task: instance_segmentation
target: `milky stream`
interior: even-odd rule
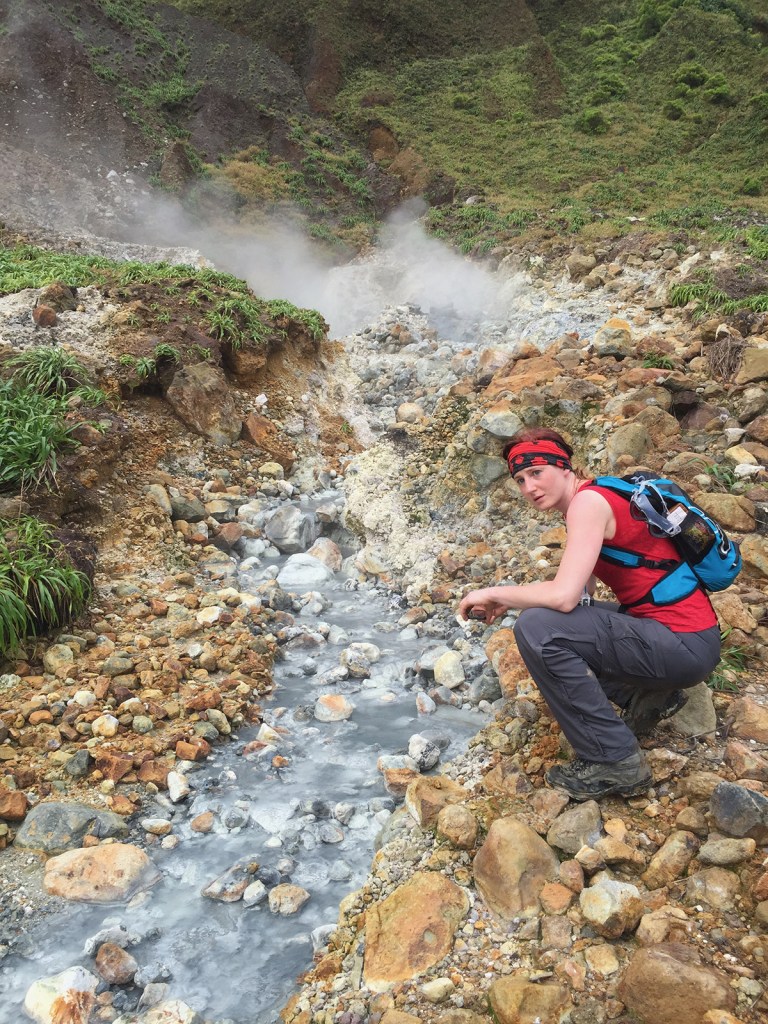
[[[349,721],[327,724],[313,720],[295,721],[292,711],[332,689],[317,686],[302,670],[308,651],[291,652],[275,665],[275,694],[264,704],[265,720],[290,732],[278,750],[290,759],[290,766],[278,772],[271,768],[271,753],[263,762],[239,756],[245,742],[255,737],[256,728],[242,729],[235,740],[217,745],[208,761],[188,777],[194,788],[188,807],[161,800],[144,815],[169,817],[181,842],[171,851],[153,845],[148,851],[164,878],[150,893],[138,897],[128,906],[66,905],[29,932],[29,958],[7,957],[0,970],[0,1022],[16,1024],[22,1016],[21,1004],[31,982],[79,963],[92,970],[92,957],[83,955],[84,942],[107,924],[118,921],[144,939],[130,951],[159,980],[169,980],[170,996],[182,999],[208,1018],[230,1018],[238,1024],[271,1024],[294,987],[296,976],[312,964],[311,930],[335,923],[341,898],[364,882],[373,853],[375,837],[394,805],[375,766],[379,754],[405,753],[410,735],[421,732],[440,733],[448,744],[443,760],[459,752],[484,721],[481,713],[444,706],[427,718],[419,718],[408,672],[420,655],[441,641],[404,639],[396,621],[403,611],[373,587],[345,591],[341,572],[323,592],[330,605],[319,618],[342,627],[348,638],[343,645],[328,644],[311,652],[319,673],[338,665],[339,652],[352,641],[374,642],[383,652],[368,680],[347,680],[339,685],[356,707]],[[286,880],[307,889],[312,896],[299,913],[288,918],[272,914],[265,903],[247,909],[242,902],[223,903],[203,897],[200,890],[245,855],[274,872],[288,856],[294,864]],[[326,810],[343,801],[356,809],[340,843],[324,843],[316,837],[321,822],[297,810],[298,802],[321,801]],[[228,831],[221,823],[208,835],[195,834],[188,826],[192,816],[213,809],[219,824],[232,810],[248,812],[248,825]],[[311,629],[316,619],[298,615],[296,621]],[[139,992],[135,990],[125,1009],[134,1005]]]

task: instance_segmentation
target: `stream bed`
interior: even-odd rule
[[[113,1007],[125,1013],[134,1010],[146,985],[167,985],[166,998],[180,998],[209,1020],[249,1024],[271,1024],[295,986],[296,977],[310,966],[314,948],[321,948],[337,917],[339,902],[366,879],[377,836],[397,805],[376,766],[379,756],[405,755],[414,733],[441,750],[441,763],[461,752],[486,718],[476,707],[438,704],[433,714],[419,715],[415,695],[426,683],[413,667],[429,650],[443,649],[450,636],[418,637],[416,629],[397,625],[404,609],[393,595],[337,572],[296,617],[295,633],[275,667],[275,689],[262,707],[271,742],[251,753],[259,728],[244,728],[228,742],[216,745],[205,764],[186,766],[191,796],[177,805],[159,793],[141,818],[167,819],[178,842],[169,849],[149,835],[148,853],[164,877],[154,888],[135,897],[127,906],[106,907],[57,901],[57,908],[29,931],[24,956],[8,956],[0,968],[0,1023],[18,1024],[26,991],[34,981],[79,964],[92,971],[94,938],[110,928],[141,966],[134,986],[114,990]],[[206,898],[201,891],[235,864],[259,862],[255,878],[264,883],[264,898],[252,905]],[[339,678],[339,653],[357,643],[373,644],[380,653],[368,678]],[[307,890],[310,899],[290,917],[269,912],[266,890],[286,881]],[[313,704],[322,693],[342,693],[355,707],[349,719],[322,723],[313,716]],[[194,832],[189,822],[210,810],[216,823],[208,835]],[[288,559],[265,559],[256,576],[263,581]],[[327,633],[328,642],[315,646],[311,639]],[[287,764],[280,769],[272,765],[275,754]],[[457,635],[462,632],[455,622],[444,627]],[[250,574],[241,573],[240,584],[246,590]],[[130,839],[145,845],[146,833]]]

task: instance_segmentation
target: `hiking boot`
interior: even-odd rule
[[[574,800],[581,801],[600,798],[608,795],[615,794],[625,797],[639,796],[645,793],[652,784],[652,777],[642,752],[638,750],[631,755],[617,762],[593,762],[578,758],[564,765],[556,765],[549,769],[545,777],[548,784],[563,790]]]
[[[667,691],[652,691],[636,690],[621,713],[622,720],[636,736],[642,736],[648,733],[661,721],[667,719],[678,712],[687,702],[688,696],[683,690]]]

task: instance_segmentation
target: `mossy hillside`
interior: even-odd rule
[[[337,101],[343,121],[362,135],[372,123],[388,126],[402,146],[412,145],[429,164],[454,176],[461,196],[479,191],[502,217],[537,212],[537,222],[558,231],[582,232],[591,224],[615,232],[631,216],[642,217],[665,209],[719,201],[723,207],[738,205],[760,218],[766,210],[768,139],[768,111],[761,100],[765,40],[760,33],[746,27],[731,9],[708,11],[695,2],[675,9],[656,33],[648,37],[639,27],[639,3],[595,3],[588,6],[566,2],[547,37],[564,89],[560,116],[540,120],[533,114],[535,83],[525,47],[511,47],[461,58],[411,61],[388,75],[369,69],[359,69],[342,91]],[[701,82],[687,83],[692,65],[704,69]],[[455,236],[458,224],[442,228]],[[501,223],[498,240],[506,236]]]
[[[483,0],[469,4],[464,0],[340,0],[286,0],[278,5],[265,0],[253,0],[243,5],[234,5],[224,0],[174,0],[174,6],[225,25],[229,29],[261,40],[300,71],[305,80],[314,73],[312,65],[323,59],[321,49],[343,77],[359,66],[388,67],[403,60],[429,56],[461,55],[469,52],[523,42],[538,34],[536,22],[526,0],[509,0],[504,4]]]

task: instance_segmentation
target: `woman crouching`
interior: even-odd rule
[[[671,540],[652,536],[645,522],[632,518],[629,501],[579,475],[571,464],[573,450],[558,432],[545,429],[533,429],[517,434],[505,451],[510,471],[524,498],[539,510],[560,512],[566,521],[567,541],[555,579],[522,585],[504,585],[471,591],[460,602],[459,615],[491,623],[513,608],[521,611],[514,628],[519,651],[531,675],[577,756],[567,764],[550,767],[545,780],[577,800],[596,799],[613,793],[627,797],[645,793],[652,777],[636,737],[681,707],[685,699],[680,691],[707,678],[720,658],[720,633],[715,613],[703,588],[682,599],[660,606],[642,600],[667,570],[654,564],[681,561]],[[600,556],[605,543],[645,556],[645,565],[631,568],[612,564]],[[597,578],[613,590],[621,606],[591,602]]]

